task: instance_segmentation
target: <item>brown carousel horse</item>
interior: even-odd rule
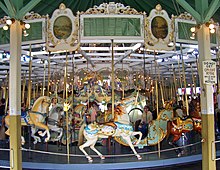
[[[41,96],[43,97],[39,97],[35,102],[31,110],[28,114],[24,115],[22,115],[21,124],[23,126],[31,125],[31,135],[34,139],[34,143],[41,142],[41,140],[38,136],[34,136],[38,129],[46,130],[45,131],[47,135],[47,136],[45,139],[46,142],[49,141],[50,137],[49,127],[44,123],[47,116],[48,110],[50,103],[50,98],[46,96]],[[7,115],[5,118],[5,123],[8,128],[8,129],[5,133],[10,136],[10,124],[9,119],[10,115]],[[23,135],[22,138],[22,144],[26,143],[25,142]]]
[[[185,134],[191,131],[195,131],[201,134],[201,125],[200,108],[200,104],[198,99],[193,99],[190,104],[189,115],[190,116],[186,116],[186,111],[185,109],[181,109],[179,108],[174,110],[174,115],[175,115],[173,120],[169,122],[167,128],[168,132],[167,139],[171,133],[172,137],[173,135],[173,138],[171,142],[169,142],[169,144],[175,147],[178,147],[177,142],[181,137],[185,137],[186,139],[186,135]],[[179,149],[178,151],[177,149],[178,156],[181,156],[182,152],[183,153],[181,149]]]

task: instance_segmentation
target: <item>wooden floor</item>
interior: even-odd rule
[[[159,146],[144,147],[146,148],[140,149],[136,148],[137,152],[142,156],[142,160],[138,161],[129,147],[122,146],[113,140],[109,141],[101,141],[97,144],[96,148],[100,151],[106,156],[106,160],[101,160],[93,151],[88,148],[87,150],[89,154],[91,154],[94,160],[93,163],[89,163],[85,157],[79,149],[76,143],[72,143],[70,147],[70,160],[68,163],[67,154],[67,147],[64,145],[58,146],[57,142],[43,143],[39,143],[35,145],[31,142],[29,146],[28,142],[23,146],[22,157],[23,164],[23,169],[50,169],[57,170],[55,169],[88,170],[93,170],[118,169],[161,169],[172,170],[176,169],[183,170],[200,170],[202,157],[201,152],[201,145],[199,136],[195,135],[192,140],[186,143],[190,147],[183,147],[184,153],[181,157],[178,157],[175,149],[169,145],[165,139],[160,146],[161,151],[159,156],[157,151]],[[1,141],[0,145],[0,166],[9,166],[9,152],[1,150],[2,149],[9,149],[9,143],[6,139],[6,141]],[[185,141],[180,141],[181,144]]]

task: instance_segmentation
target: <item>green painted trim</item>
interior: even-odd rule
[[[205,17],[204,16],[205,11],[207,10],[209,5],[208,0],[195,0],[195,10],[199,13],[200,13],[202,21],[203,21]]]
[[[8,0],[4,0],[5,3],[9,13],[9,17],[14,18],[16,17],[16,11],[14,11],[13,7],[10,1]]]
[[[0,1],[0,7],[9,17],[9,12],[5,5]]]
[[[204,22],[208,22],[210,19],[219,8],[220,6],[220,1],[218,0],[212,0],[211,4],[210,4],[208,9],[205,11],[204,16]]]
[[[18,12],[18,18],[23,19],[23,18],[26,14],[28,12],[34,8],[41,0],[32,0]]]
[[[23,0],[11,0],[11,1],[13,4],[17,12],[18,11],[23,7]]]
[[[201,15],[194,9],[184,0],[176,0],[183,8],[193,16],[198,23],[201,23],[202,21]]]

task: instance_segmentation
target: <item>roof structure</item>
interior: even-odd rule
[[[199,82],[198,75],[198,59],[199,55],[197,50],[198,46],[194,43],[175,43],[175,47],[172,51],[160,50],[150,50],[144,47],[144,41],[136,41],[128,40],[121,42],[114,42],[114,48],[115,68],[118,73],[116,76],[120,77],[124,76],[123,70],[127,71],[131,78],[135,79],[141,76],[150,77],[154,79],[159,76],[166,81],[179,81],[179,79],[183,78],[183,71],[186,75],[186,79],[188,84]],[[50,58],[50,73],[52,79],[62,78],[67,58],[68,68],[68,77],[71,77],[73,69],[80,80],[80,73],[87,70],[87,73],[93,71],[99,71],[106,70],[101,73],[108,77],[107,72],[111,70],[112,52],[111,54],[112,45],[110,41],[108,42],[97,40],[95,41],[82,41],[79,48],[73,52],[53,52],[49,53],[45,51],[46,45],[45,43],[27,44],[22,46],[22,50],[23,58],[21,62],[22,66],[22,71],[23,77],[27,76],[29,68],[28,56],[31,54],[33,58],[32,67],[32,81],[37,82],[42,82],[45,74],[47,80],[48,74],[47,68],[48,58]],[[151,10],[155,8],[158,3],[168,13],[169,17],[173,16],[178,16],[184,12],[183,8],[174,0],[166,1],[149,1],[141,0],[137,1],[125,0],[112,1],[104,0],[83,1],[77,0],[73,1],[63,0],[42,0],[31,10],[40,15],[49,15],[51,18],[54,10],[58,9],[60,4],[64,3],[67,8],[71,9],[75,16],[78,12],[84,12],[95,5],[99,6],[100,4],[113,2],[122,4],[126,7],[129,6],[141,13],[142,12],[149,16]],[[7,81],[7,77],[9,68],[9,46],[1,47],[0,52],[4,58],[0,63],[0,83],[4,85]],[[213,60],[217,60],[216,54],[218,53],[217,42],[212,47],[211,51]],[[214,22],[219,20],[219,9],[214,16]],[[0,9],[0,17],[4,17],[6,14]],[[195,6],[190,0],[186,0],[190,5]],[[27,4],[29,0],[24,0],[23,5]]]

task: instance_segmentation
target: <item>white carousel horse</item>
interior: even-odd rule
[[[129,117],[125,110],[124,103],[122,104],[124,105],[119,105],[115,108],[114,115],[115,115],[114,122],[112,122],[101,124],[93,123],[85,126],[83,133],[83,134],[87,141],[83,144],[79,146],[79,148],[85,155],[89,162],[92,162],[93,160],[84,149],[86,147],[90,147],[93,151],[97,153],[101,159],[105,159],[105,158],[95,147],[96,141],[97,143],[98,138],[107,138],[110,136],[115,137],[119,136],[123,138],[130,147],[136,156],[139,160],[143,158],[135,151],[134,145],[136,145],[140,142],[142,135],[142,133],[133,131],[133,127],[130,123]],[[136,135],[140,135],[139,136],[138,140],[134,143],[132,143],[131,138],[132,137]]]
[[[55,104],[57,105],[53,106],[49,112],[49,115],[47,121],[47,125],[49,129],[53,132],[57,132],[58,133],[58,137],[57,135],[56,137],[52,139],[52,136],[51,139],[53,141],[59,141],[63,135],[63,128],[61,127],[60,126],[61,123],[60,122],[62,116],[64,116],[63,105],[59,104]],[[46,134],[46,131],[45,131],[42,133],[39,134],[43,136]]]
[[[34,139],[34,144],[38,143],[36,142],[41,142],[41,141],[40,137],[36,136],[35,133],[36,133],[38,129],[42,129],[46,131],[45,136],[47,133],[47,137],[45,139],[46,142],[49,141],[50,137],[49,127],[44,123],[47,116],[48,108],[50,104],[50,98],[46,96],[41,96],[35,101],[33,106],[31,110],[29,111],[27,115],[22,116],[21,123],[22,127],[23,126],[31,125],[31,135]],[[5,118],[5,122],[8,129],[5,133],[10,136],[10,131],[9,116],[11,115],[7,115]],[[23,135],[22,138],[22,144],[26,143],[25,142]]]

